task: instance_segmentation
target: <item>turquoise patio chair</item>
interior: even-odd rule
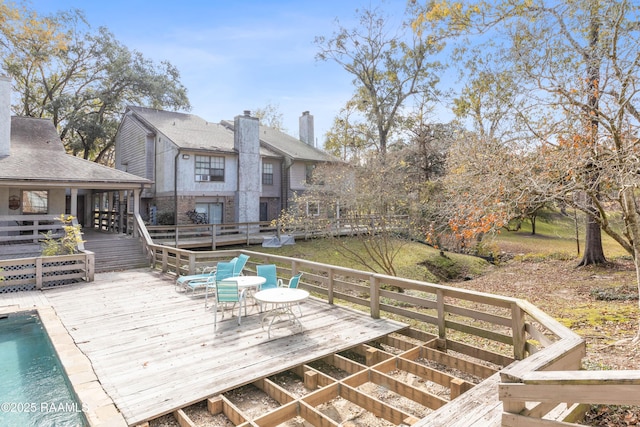
[[[236,261],[233,260],[228,262],[218,262],[216,268],[216,272],[210,276],[206,282],[204,282],[205,292],[205,310],[208,306],[208,299],[209,289],[216,289],[218,282],[231,277],[234,277],[233,273],[235,267]]]
[[[188,288],[187,285],[191,282],[199,282],[202,284],[208,280],[209,276],[215,272],[215,266],[211,267],[207,266],[202,271],[202,273],[190,275],[185,275],[179,276],[176,280],[175,285],[175,289],[177,293],[180,289],[186,291],[190,288],[193,292],[197,287]]]
[[[244,254],[240,254],[237,258],[237,260],[234,269],[234,277],[242,275],[242,272],[247,262],[250,257],[249,256]]]
[[[277,288],[278,286],[277,269],[275,264],[264,264],[262,265],[257,265],[256,268],[257,276],[265,278],[265,283],[260,286],[259,291],[268,289]],[[260,311],[264,310],[263,309],[262,304],[260,304]]]
[[[266,264],[264,265],[257,265],[256,268],[257,272],[257,276],[265,278],[265,283],[260,286],[260,290],[263,290],[278,287],[277,269],[275,264]]]
[[[217,317],[218,307],[221,306],[222,315],[222,319],[224,319],[224,311],[227,304],[233,304],[231,308],[231,315],[233,315],[233,307],[238,303],[238,325],[242,324],[241,323],[242,307],[244,304],[245,316],[247,315],[245,289],[239,290],[237,282],[233,281],[226,282],[217,282],[216,284],[214,310],[214,330],[217,329]]]
[[[281,287],[287,287],[293,289],[298,288],[298,285],[301,277],[303,273],[298,273],[289,279],[288,283],[285,284],[282,279],[278,279],[278,286]],[[300,303],[297,303],[298,308],[300,313],[300,317],[302,317],[302,313]]]
[[[290,278],[287,284],[284,283],[282,279],[278,279],[278,286],[280,287],[297,288],[301,277],[303,273],[299,273]]]

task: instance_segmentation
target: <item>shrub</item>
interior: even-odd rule
[[[163,211],[157,213],[156,221],[158,225],[173,225],[175,224],[174,213],[169,211]]]
[[[79,244],[83,242],[81,236],[80,225],[73,225],[72,222],[74,217],[69,215],[69,216],[62,215],[56,219],[60,221],[65,225],[63,226],[64,234],[62,237],[56,238],[50,229],[47,233],[43,233],[43,239],[41,240],[42,254],[44,256],[51,256],[72,254],[77,253]]]

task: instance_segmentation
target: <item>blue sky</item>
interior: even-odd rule
[[[353,93],[352,77],[335,63],[315,61],[317,48],[313,41],[316,36],[330,36],[336,28],[334,20],[338,18],[343,26],[351,29],[356,23],[356,9],[379,5],[378,1],[358,0],[322,0],[318,1],[296,0],[199,0],[171,1],[107,0],[103,1],[81,0],[31,0],[30,6],[41,15],[75,8],[83,10],[92,27],[106,26],[121,43],[155,61],[168,60],[180,70],[182,83],[187,87],[193,113],[208,121],[217,122],[224,119],[231,119],[245,110],[254,110],[272,104],[283,116],[284,126],[289,134],[298,137],[298,119],[304,110],[314,115],[316,141],[320,148],[335,116]],[[402,17],[406,0],[388,0],[380,5],[390,16]]]

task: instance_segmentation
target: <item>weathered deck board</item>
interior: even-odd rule
[[[130,270],[96,275],[96,282],[46,292],[47,298],[80,349],[88,356],[101,383],[130,424],[141,422],[254,380],[391,333],[407,326],[393,321],[373,319],[366,315],[311,299],[302,304],[304,330],[284,324],[272,329],[272,338],[261,328],[257,308],[252,307],[240,326],[227,314],[214,333],[214,312],[204,310],[204,300],[175,292],[171,277],[147,270]]]
[[[48,301],[41,291],[23,291],[22,292],[4,293],[0,294],[0,313],[13,311],[30,310],[39,307],[44,307],[49,305]]]

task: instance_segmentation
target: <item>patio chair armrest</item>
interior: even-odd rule
[[[280,287],[284,287],[284,283],[282,279],[280,277],[277,281],[277,286]]]

